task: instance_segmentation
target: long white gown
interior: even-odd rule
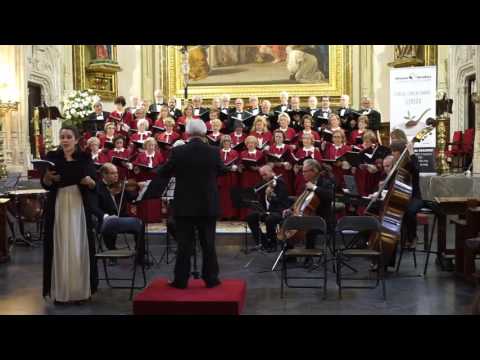
[[[77,185],[73,185],[58,189],[55,207],[55,216],[53,234],[53,239],[54,247],[52,265],[52,287],[51,291],[53,299],[63,302],[85,300],[91,296],[90,277],[90,263],[88,242],[88,238],[86,228],[86,219],[81,194]]]

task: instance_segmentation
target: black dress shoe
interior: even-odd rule
[[[206,282],[206,287],[209,288],[213,288],[219,286],[221,283],[222,282],[218,280],[214,282]]]
[[[187,285],[181,285],[175,282],[176,281],[170,281],[172,282],[168,282],[168,286],[179,289],[183,289],[187,288]]]

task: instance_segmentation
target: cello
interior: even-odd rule
[[[400,235],[403,216],[412,196],[412,185],[411,174],[405,169],[408,162],[408,149],[406,146],[401,155],[380,187],[376,195],[370,201],[365,210],[365,215],[377,217],[381,225],[379,233],[372,235],[368,242],[368,247],[371,249],[382,251],[385,257],[385,263],[387,263],[395,251]],[[434,122],[427,123],[427,127],[423,129],[412,139],[412,143],[422,141],[434,130]],[[377,201],[385,188],[389,188],[377,215],[369,211],[374,203]]]

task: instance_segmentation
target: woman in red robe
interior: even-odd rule
[[[245,140],[245,144],[247,148],[245,151],[241,152],[240,157],[241,162],[239,166],[240,176],[240,186],[244,189],[249,188],[253,188],[260,183],[262,179],[258,171],[260,167],[265,161],[263,152],[257,149],[258,141],[256,137],[249,135]],[[248,209],[241,209],[240,214],[240,219],[244,221],[250,210]],[[249,159],[257,162],[253,165],[247,165]],[[243,161],[245,158],[247,161]]]
[[[286,113],[281,113],[278,117],[278,126],[279,124],[278,130],[282,131],[284,134],[284,141],[285,143],[290,145],[293,152],[297,149],[297,136],[296,132],[293,128],[289,127],[290,121],[290,116]]]
[[[112,122],[107,122],[104,128],[104,132],[103,132],[97,135],[100,141],[100,148],[105,148],[105,143],[108,142],[113,144],[113,141],[116,134],[115,133],[115,124]]]
[[[220,132],[221,130],[222,132],[225,128],[225,125],[219,118],[220,111],[217,109],[211,109],[209,113],[209,121],[206,122],[207,130],[208,131],[212,131],[212,121],[216,120],[216,119],[220,120],[221,124]]]
[[[343,130],[335,130],[332,134],[333,143],[327,143],[325,154],[325,159],[334,160],[338,158],[351,151],[351,146],[345,144],[346,140],[345,134]],[[345,161],[335,161],[332,165],[332,172],[335,178],[336,186],[338,191],[345,188],[344,176],[350,174],[350,165]]]
[[[176,124],[177,122],[177,131],[182,137],[185,141],[187,139],[183,129],[182,131],[182,126],[184,130],[187,120],[188,121],[194,119],[201,119],[197,116],[193,115],[194,111],[193,105],[189,104],[185,108],[183,112],[183,115],[178,118]]]
[[[92,137],[87,140],[87,150],[90,154],[93,162],[96,164],[101,165],[109,161],[108,154],[108,149],[106,152],[105,150],[100,148],[100,140],[96,137]]]
[[[305,134],[301,140],[304,146],[295,152],[295,157],[297,162],[294,166],[295,179],[294,190],[296,196],[300,195],[305,189],[305,180],[303,176],[302,170],[302,166],[298,162],[306,158],[312,158],[320,162],[322,159],[321,153],[318,148],[314,147],[313,142],[313,138],[312,134]]]
[[[151,136],[151,132],[148,130],[149,124],[148,120],[144,119],[139,119],[137,123],[136,128],[139,130],[130,136],[131,141],[129,147],[131,159],[135,159],[143,151],[143,147],[139,147],[138,143],[139,144],[143,144],[145,140]]]
[[[110,113],[108,121],[110,122],[114,122],[116,127],[116,133],[127,137],[131,126],[133,121],[133,117],[131,113],[125,109],[126,103],[124,96],[120,96],[115,99],[114,105],[116,109]]]
[[[154,126],[161,128],[165,128],[165,123],[164,123],[167,118],[171,117],[170,114],[168,106],[164,105],[163,105],[160,110],[160,112],[157,119],[154,123]]]
[[[364,115],[363,115],[358,118],[358,129],[356,129],[351,132],[348,144],[359,148],[363,148],[363,135],[366,130],[367,130],[368,126],[368,116]]]
[[[156,149],[157,146],[155,138],[150,137],[144,141],[144,151],[139,154],[133,164],[133,171],[135,180],[140,182],[153,179],[156,175],[155,169],[166,161],[161,153],[161,152]],[[136,208],[136,215],[146,223],[161,222],[162,204],[160,197],[159,199],[151,199],[142,201]]]
[[[223,135],[220,144],[220,156],[225,165],[230,168],[230,172],[222,176],[217,177],[220,201],[221,215],[221,219],[226,220],[230,220],[238,217],[238,209],[233,206],[230,192],[232,188],[237,188],[239,182],[238,171],[237,173],[238,167],[237,163],[238,161],[239,155],[235,150],[231,149],[231,137],[228,135]]]
[[[117,135],[114,139],[114,149],[109,151],[108,155],[109,161],[107,162],[112,162],[114,157],[122,158],[123,159],[127,159],[125,163],[122,163],[123,166],[117,166],[119,174],[119,179],[126,179],[128,174],[128,161],[130,158],[130,151],[124,147],[125,141],[124,137],[121,135]]]
[[[244,142],[247,136],[244,132],[243,129],[243,125],[240,121],[236,121],[234,124],[234,130],[235,131],[230,134],[231,139],[232,147],[236,147],[240,144]]]
[[[299,147],[303,146],[301,139],[302,139],[304,134],[312,134],[314,141],[314,143],[320,141],[320,137],[317,131],[314,131],[312,128],[313,124],[313,120],[312,116],[308,115],[304,115],[302,119],[302,123],[301,124],[303,128],[303,130],[299,132],[298,137],[299,141],[297,142]]]
[[[274,134],[274,142],[269,148],[267,154],[271,154],[279,156],[288,157],[282,161],[276,161],[271,164],[276,174],[281,176],[286,185],[289,195],[294,195],[294,179],[293,166],[290,159],[291,147],[288,145],[284,144],[284,132],[275,129]]]
[[[157,133],[155,136],[156,141],[161,143],[173,145],[179,138],[180,140],[180,134],[174,131],[175,125],[175,120],[170,117],[166,119],[165,118],[164,123],[166,131],[161,133]],[[161,147],[160,151],[166,160],[170,154],[171,146],[166,145]]]
[[[257,116],[254,121],[250,134],[251,135],[256,137],[258,142],[258,148],[263,149],[267,146],[272,143],[272,135],[270,131],[268,131],[268,126],[265,117],[261,116]]]

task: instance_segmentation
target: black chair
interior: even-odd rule
[[[323,299],[326,299],[327,293],[327,259],[326,259],[328,251],[327,231],[327,227],[324,219],[317,216],[291,216],[286,219],[283,224],[284,231],[292,230],[303,231],[317,231],[326,237],[321,249],[317,249],[295,248],[289,249],[286,241],[284,242],[281,254],[282,265],[281,278],[281,298],[284,298],[284,286],[292,288],[323,288]],[[323,277],[315,277],[311,276],[307,277],[291,276],[289,277],[287,273],[287,260],[290,258],[298,258],[300,257],[308,258],[308,257],[321,259],[324,258],[323,266],[324,270]],[[323,286],[297,286],[289,285],[288,280],[290,279],[323,279]]]
[[[344,216],[337,224],[334,236],[338,234],[341,236],[344,246],[336,250],[336,259],[338,294],[339,298],[342,299],[342,288],[348,288],[373,289],[377,288],[380,282],[382,282],[383,297],[386,301],[386,294],[384,256],[383,254],[382,241],[379,241],[379,249],[375,250],[367,247],[368,236],[380,232],[380,223],[376,218],[369,216]],[[342,276],[342,266],[352,258],[366,258],[370,259],[377,264],[377,277],[375,286],[342,286],[342,280],[371,280],[371,278],[348,278]],[[351,240],[347,243],[345,239],[347,235],[352,235]]]
[[[106,280],[108,286],[113,289],[130,289],[130,301],[132,298],[134,289],[142,289],[146,287],[147,283],[145,269],[145,263],[144,254],[138,254],[136,250],[126,249],[106,250],[103,246],[103,238],[99,229],[98,225],[94,225],[94,231],[97,243],[97,252],[95,255],[95,260],[98,265],[98,260],[102,260],[105,276],[105,278],[99,278],[99,280]],[[113,278],[109,276],[107,264],[107,260],[111,259],[119,260],[122,259],[133,259],[133,273],[131,278]],[[137,266],[140,266],[143,274],[143,286],[139,287],[135,287],[135,283]],[[131,286],[113,286],[111,283],[112,279],[114,281],[131,281]],[[136,235],[133,232],[122,233],[127,234]],[[145,232],[145,224],[143,224],[143,232]],[[143,239],[138,240],[143,242]]]

